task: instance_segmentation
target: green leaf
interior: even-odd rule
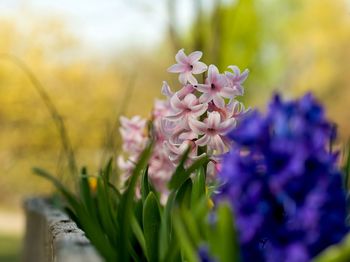
[[[198,228],[200,223],[194,218],[194,214],[192,213],[192,209],[182,208],[181,211],[181,215],[183,223],[189,233],[190,239],[198,246],[201,241],[201,238],[199,228]]]
[[[334,245],[331,246],[322,251],[322,252],[311,261],[315,262],[339,262],[350,261],[350,234],[348,234],[342,241],[341,243]]]
[[[181,210],[179,208],[175,208],[172,213],[174,230],[176,235],[177,241],[185,257],[185,261],[193,262],[197,262],[198,260],[197,253],[197,249],[191,240],[191,239],[181,218],[180,214]]]
[[[141,247],[144,254],[147,254],[146,244],[144,236],[142,229],[137,220],[133,215],[131,222],[131,224],[132,232],[133,232]]]
[[[74,195],[67,190],[61,183],[61,182],[48,172],[42,169],[38,168],[33,168],[32,170],[34,173],[35,174],[48,180],[53,184],[56,188],[65,198],[74,211],[76,211],[76,210],[80,204],[79,202]]]
[[[140,157],[132,173],[131,178],[129,185],[122,198],[119,210],[120,218],[119,222],[121,226],[120,231],[120,236],[119,234],[120,239],[119,246],[120,255],[119,259],[122,261],[129,261],[129,256],[128,252],[129,248],[130,230],[130,221],[133,214],[134,200],[136,183],[141,173],[145,169],[152,152],[153,144],[154,143],[150,143],[143,152]]]
[[[236,231],[234,227],[234,220],[231,208],[228,203],[224,203],[219,205],[217,211],[217,222],[213,229],[211,236],[212,238],[210,242],[210,248],[215,256],[222,262],[232,262],[239,261],[239,251],[238,244],[236,236]]]
[[[78,219],[78,223],[82,228],[92,243],[106,260],[111,261],[115,261],[118,256],[116,251],[108,240],[105,236],[104,233],[99,224],[96,224],[95,219],[92,219],[87,210],[84,204],[80,203],[80,201],[71,193],[53,176],[47,172],[41,169],[37,168],[33,168],[33,172],[38,175],[48,180],[53,183],[56,188],[64,197],[70,206],[75,218]]]
[[[115,216],[114,218],[111,210],[113,209],[111,205],[110,206],[110,201],[108,191],[107,192],[108,188],[104,186],[104,182],[102,177],[98,177],[97,180],[97,191],[96,198],[99,220],[100,218],[100,224],[105,233],[113,244],[118,244],[117,236],[119,227],[113,222],[116,218]]]
[[[195,206],[206,194],[206,181],[205,172],[203,167],[202,167],[197,170],[196,175],[193,180],[193,186],[191,202],[191,206]]]
[[[96,209],[94,205],[92,195],[90,190],[90,186],[88,181],[88,177],[87,173],[86,168],[83,168],[81,172],[81,174],[79,178],[80,193],[80,197],[90,215],[96,219],[97,221],[97,216],[95,211]]]
[[[175,200],[176,195],[176,191],[172,191],[169,196],[165,207],[162,215],[162,219],[160,232],[159,253],[160,261],[166,261],[166,257],[168,259],[170,255],[169,253],[173,251],[174,251],[175,245],[170,243],[174,239],[171,222],[171,212],[173,208]]]
[[[143,209],[143,226],[146,244],[148,261],[153,262],[158,261],[159,253],[159,241],[161,218],[160,212],[159,205],[158,201],[153,192],[150,192],[145,201]]]
[[[172,189],[176,189],[180,187],[189,177],[191,174],[199,168],[205,165],[208,161],[208,157],[206,156],[202,156],[193,163],[188,169],[184,169],[183,165],[183,161],[179,164],[171,178],[170,182],[169,183],[169,188]],[[187,157],[186,153],[183,157]]]
[[[110,158],[104,170],[103,171],[102,175],[105,182],[105,183],[109,183],[110,181],[110,175],[112,171],[112,167],[114,160],[113,162],[113,158]]]
[[[175,200],[175,204],[176,203],[181,206],[185,206],[189,208],[191,204],[192,183],[192,181],[189,177],[182,185],[177,192]]]
[[[141,190],[142,202],[144,203],[150,191],[150,188],[148,174],[148,168],[146,168],[142,175],[141,182]]]

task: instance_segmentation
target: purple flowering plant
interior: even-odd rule
[[[113,157],[96,176],[89,174],[85,168],[77,175],[78,189],[72,192],[53,176],[44,170],[35,169],[36,173],[50,180],[63,196],[62,205],[84,231],[105,261],[228,261],[303,262],[313,260],[321,262],[330,261],[350,261],[350,238],[345,237],[348,232],[346,201],[347,182],[350,169],[350,156],[343,170],[339,166],[339,153],[333,151],[332,145],[336,137],[334,126],[327,119],[323,108],[310,93],[297,100],[285,101],[278,94],[273,97],[266,114],[253,110],[247,110],[238,98],[244,94],[243,84],[248,76],[248,70],[241,71],[236,65],[229,66],[227,71],[220,73],[215,65],[207,65],[200,61],[203,52],[197,51],[187,55],[182,48],[175,56],[176,63],[168,68],[169,72],[179,74],[180,87],[174,92],[165,81],[161,89],[165,100],[156,100],[149,119],[138,116],[120,118],[120,131],[122,146],[116,161]]]
[[[226,156],[218,179],[222,185],[215,197],[216,203],[226,199],[233,208],[236,221],[235,223],[238,233],[242,261],[309,261],[329,246],[339,243],[348,232],[348,226],[346,222],[346,197],[341,172],[337,164],[338,154],[329,151],[328,145],[334,137],[332,126],[325,116],[324,110],[310,93],[298,100],[292,101],[283,101],[279,95],[274,96],[265,115],[255,111],[246,116],[238,126],[228,135],[235,144]]]

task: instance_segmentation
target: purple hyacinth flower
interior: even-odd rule
[[[254,111],[246,115],[241,122],[228,136],[234,142],[234,146],[230,152],[226,154],[219,177],[220,186],[215,202],[227,200],[232,204],[235,216],[235,225],[238,231],[242,257],[242,261],[292,262],[296,261],[300,262],[309,261],[329,246],[340,242],[348,231],[346,223],[346,199],[342,184],[341,172],[337,166],[337,155],[328,150],[329,141],[335,139],[335,130],[326,118],[323,108],[310,93],[298,100],[285,102],[277,94],[271,101],[266,116]]]

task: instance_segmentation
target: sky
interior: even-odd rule
[[[0,16],[12,16],[19,19],[23,19],[23,13],[29,12],[40,15],[61,17],[66,23],[69,29],[83,41],[85,45],[94,50],[101,52],[113,49],[116,50],[131,46],[140,47],[153,46],[164,39],[167,28],[167,14],[165,0],[59,0],[0,0]],[[177,10],[180,29],[186,28],[191,22],[192,17],[190,1],[186,0],[179,0],[178,11]]]

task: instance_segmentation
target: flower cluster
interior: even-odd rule
[[[229,135],[235,144],[233,148],[225,157],[219,177],[221,185],[220,191],[216,197],[216,201],[226,200],[232,204],[236,218],[236,226],[238,231],[243,261],[270,261],[277,262],[281,261],[298,262],[308,261],[327,247],[340,241],[348,231],[345,221],[346,215],[346,205],[345,194],[342,187],[341,174],[336,164],[337,156],[327,150],[328,140],[334,138],[332,127],[325,117],[323,109],[311,95],[307,95],[296,101],[284,102],[277,94],[270,105],[266,117],[255,111],[250,113],[242,121]]]
[[[217,172],[220,163],[219,157],[229,149],[230,141],[224,136],[235,127],[237,118],[247,111],[243,105],[236,100],[236,96],[242,96],[244,92],[242,85],[248,75],[248,69],[241,73],[237,66],[229,66],[230,71],[220,74],[216,66],[212,65],[208,66],[199,61],[202,55],[198,50],[186,56],[183,49],[177,53],[176,58],[177,63],[169,68],[168,72],[179,73],[179,80],[183,87],[178,92],[173,92],[167,83],[163,82],[162,93],[168,98],[164,100],[156,100],[152,114],[152,135],[155,139],[155,147],[149,165],[149,175],[156,189],[161,192],[166,192],[166,183],[169,179],[176,165],[187,148],[190,147],[189,159],[193,160],[204,154],[211,156],[212,161],[208,166],[208,172],[213,175]],[[135,163],[145,146],[150,135],[146,131],[146,120],[137,116],[130,119],[122,117],[120,131],[123,142],[123,150],[128,153],[127,161],[120,155],[118,159],[118,166],[123,172],[121,184],[128,178]],[[207,73],[207,77],[204,83],[199,83],[194,75]]]
[[[167,114],[169,106],[166,101],[155,100],[154,107],[152,113],[152,135],[155,141],[155,145],[149,164],[148,173],[153,185],[158,192],[167,193],[166,185],[174,169],[174,167],[168,156],[167,152],[163,146],[165,138],[161,131],[161,119]],[[139,116],[134,116],[131,120],[121,116],[120,123],[121,123],[120,132],[123,143],[122,150],[128,153],[128,157],[126,161],[122,155],[118,156],[118,164],[119,168],[123,173],[120,180],[120,185],[122,188],[129,177],[139,157],[146,145],[150,135],[146,130],[147,120],[143,119]]]
[[[182,48],[175,56],[177,63],[171,66],[168,71],[174,73],[179,73],[179,80],[183,87],[177,92],[173,93],[168,85],[165,81],[162,90],[164,95],[168,97],[170,108],[169,114],[163,120],[163,132],[167,138],[165,144],[170,156],[172,162],[177,163],[186,148],[190,145],[191,149],[189,156],[192,160],[203,154],[208,154],[216,166],[219,157],[229,149],[230,141],[226,138],[226,134],[235,127],[237,118],[246,112],[244,105],[236,100],[236,96],[242,96],[244,92],[243,86],[242,86],[248,75],[248,69],[241,73],[238,67],[234,66],[229,66],[231,72],[219,73],[218,68],[214,65],[207,65],[199,61],[202,56],[202,52],[196,51],[187,56]],[[194,74],[201,74],[206,75],[205,83],[199,83]]]

